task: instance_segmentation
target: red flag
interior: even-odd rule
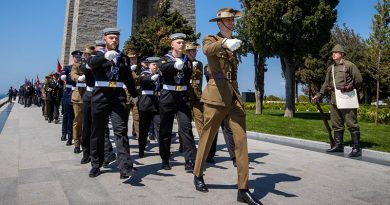
[[[36,82],[36,86],[39,87],[40,86],[40,82],[38,74],[37,75]]]
[[[62,69],[62,67],[59,61],[58,60],[57,58],[57,73],[61,73]]]

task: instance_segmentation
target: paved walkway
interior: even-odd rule
[[[192,183],[193,175],[184,172],[183,159],[177,151],[178,145],[174,144],[173,149],[176,155],[172,171],[161,171],[157,143],[152,141],[147,158],[137,159],[137,143],[134,139],[130,139],[131,153],[138,169],[138,175],[128,180],[120,180],[118,171],[114,164],[97,178],[88,178],[89,165],[80,165],[81,154],[73,154],[73,147],[65,146],[64,142],[60,141],[60,125],[45,122],[38,107],[24,108],[15,102],[12,108],[7,105],[0,108],[0,113],[11,111],[0,135],[0,204],[157,204],[236,204],[236,171],[229,158],[221,135],[216,159],[217,165],[209,165],[205,174],[205,180],[211,191],[205,194],[195,191]],[[331,205],[356,204],[366,205],[371,204],[390,204],[390,167],[291,147],[254,140],[249,140],[250,164],[250,185],[254,193],[265,204],[327,204]]]

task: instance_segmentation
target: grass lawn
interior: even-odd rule
[[[280,135],[324,142],[328,142],[328,135],[325,127],[319,113],[315,112],[296,112],[295,117],[293,118],[283,118],[284,111],[274,110],[264,110],[263,115],[256,115],[254,110],[246,110],[247,117],[246,115],[247,130],[264,133]],[[359,123],[361,132],[361,144],[362,148],[365,148],[379,151],[390,152],[390,125],[386,125],[380,124],[376,126],[372,123],[364,122],[360,121]],[[344,144],[348,147],[351,143],[351,138],[348,130],[346,128],[344,135]],[[329,123],[331,127],[331,123],[329,119]]]

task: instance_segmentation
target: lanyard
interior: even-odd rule
[[[165,56],[167,56],[171,58],[171,59],[176,61],[176,56],[175,58],[172,54],[172,52],[168,52]],[[182,55],[179,59],[180,59],[185,63],[187,60],[187,56],[186,55]]]

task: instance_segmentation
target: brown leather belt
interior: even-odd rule
[[[221,72],[215,72],[211,73],[212,72],[208,73],[209,79],[225,79],[231,81],[237,80],[236,79],[236,78],[231,75],[231,72],[225,72],[227,73]]]

